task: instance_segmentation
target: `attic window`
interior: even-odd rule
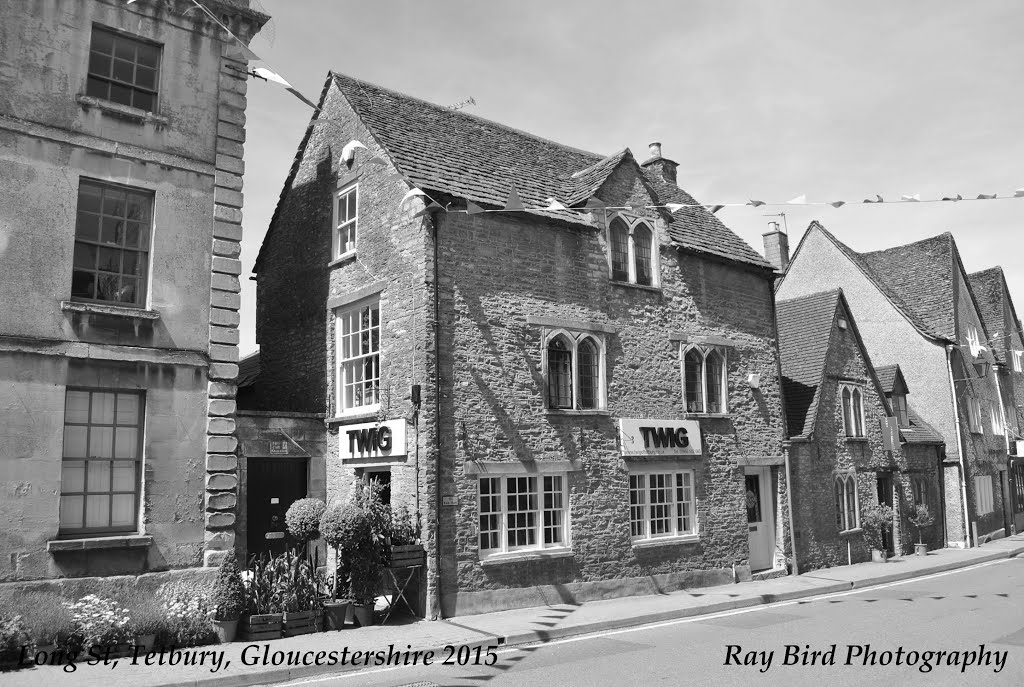
[[[845,331],[848,327],[848,323],[846,319],[844,318],[839,318],[838,321],[838,326],[840,330],[844,330]]]
[[[840,389],[842,404],[842,411],[846,437],[864,437],[863,390],[861,386],[849,384],[841,384]]]
[[[655,241],[655,233],[649,224],[641,219],[616,216],[609,223],[607,240],[609,245],[611,280],[617,282],[656,287],[660,286],[658,252]]]
[[[907,405],[906,394],[893,393],[890,398],[898,423],[899,427],[909,427],[909,415]]]

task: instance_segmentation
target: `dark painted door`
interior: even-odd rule
[[[1013,497],[1013,525],[1017,533],[1024,531],[1024,460],[1015,460],[1012,465],[1010,480],[1010,487]]]
[[[266,552],[276,555],[285,551],[286,543],[285,513],[294,501],[307,497],[307,461],[303,459],[263,458],[250,458],[248,462],[247,487],[247,549],[250,557]]]
[[[876,478],[878,503],[893,507],[893,481],[892,474],[887,472],[878,472]],[[884,549],[891,554],[893,553],[893,545],[892,526],[891,524],[882,531]]]

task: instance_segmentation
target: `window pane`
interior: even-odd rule
[[[72,297],[87,298],[95,298],[95,277],[94,273],[75,270],[72,275]]]
[[[686,400],[686,411],[699,413],[704,412],[703,391],[703,362],[701,353],[694,348],[686,352],[684,359],[685,392]]]
[[[83,520],[84,496],[80,495],[62,496],[60,500],[60,510],[59,519],[61,528],[76,529],[83,527],[84,522]]]
[[[136,47],[137,49],[137,60],[139,65],[152,68],[156,68],[158,63],[160,49],[156,46],[147,43],[139,42]]]
[[[620,281],[628,281],[628,231],[624,223],[619,218],[612,221],[610,229],[612,268],[612,279]]]
[[[76,238],[87,241],[98,241],[100,236],[100,215],[83,212],[79,212],[77,216],[76,227]],[[90,267],[95,267],[93,263]]]
[[[154,96],[148,93],[137,90],[134,91],[132,106],[142,110],[151,111],[155,111],[155,100]]]
[[[850,388],[842,388],[842,402],[844,422],[846,436],[853,436],[854,429],[851,392]]]
[[[112,77],[117,80],[129,84],[133,83],[134,77],[134,66],[133,62],[116,59],[113,62]]]
[[[63,456],[71,458],[84,458],[88,457],[87,445],[88,437],[88,427],[84,426],[64,426],[64,439]]]
[[[136,458],[138,445],[138,430],[130,427],[117,427],[115,437],[115,448],[114,457],[119,458]]]
[[[140,397],[138,394],[126,393],[119,393],[116,400],[117,404],[116,421],[117,425],[131,425],[136,426],[140,424]]]
[[[559,337],[550,342],[548,346],[548,396],[550,408],[572,409],[572,380],[571,376],[572,362],[572,354],[563,338]]]
[[[97,98],[104,99],[108,99],[109,88],[108,83],[90,75],[87,80],[87,84],[86,95]]]
[[[585,339],[579,344],[578,351],[579,383],[579,400],[578,407],[582,409],[594,409],[599,407],[599,355],[597,346],[591,339]]]
[[[91,493],[104,492],[109,492],[111,485],[111,465],[110,461],[102,460],[88,460],[86,490]]]
[[[707,386],[707,413],[724,413],[723,392],[723,386],[725,359],[718,351],[712,351],[708,354],[706,364]]]
[[[123,36],[115,36],[114,41],[114,49],[113,53],[116,58],[128,60],[133,62],[135,59],[135,48],[136,42]]]
[[[114,494],[112,498],[111,526],[116,527],[129,527],[134,525],[135,517],[135,494]]]
[[[862,395],[860,389],[854,389],[852,392],[853,406],[854,430],[855,432],[854,436],[860,437],[864,436],[863,428],[862,424],[863,420],[862,399]]]
[[[91,50],[108,55],[113,55],[113,50],[114,36],[110,32],[94,29],[92,37]]]
[[[62,493],[84,492],[85,488],[85,463],[81,461],[64,461],[62,465],[62,484],[61,489]]]
[[[91,426],[89,441],[89,457],[110,458],[113,454],[113,427],[99,426]]]
[[[65,417],[65,422],[70,423],[87,423],[89,418],[89,392],[85,391],[68,390],[66,394]]]
[[[136,484],[135,472],[137,464],[133,461],[117,461],[113,463],[113,475],[112,490],[122,492],[134,491]]]
[[[137,87],[149,90],[155,90],[156,86],[156,70],[143,67],[138,67],[135,71],[135,83]]]
[[[91,423],[113,424],[114,420],[114,410],[116,394],[111,392],[92,392],[92,398]]]
[[[109,527],[110,505],[110,496],[105,494],[103,495],[87,495],[86,506],[85,527],[93,528],[105,527]]]
[[[636,283],[644,285],[652,285],[652,241],[650,231],[643,227],[638,226],[634,230],[634,251],[636,267]]]
[[[97,247],[93,245],[79,243],[75,245],[74,254],[74,267],[89,270],[95,270],[97,258]]]

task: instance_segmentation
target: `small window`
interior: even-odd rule
[[[337,408],[339,414],[359,410],[374,410],[380,402],[380,301],[374,301],[338,312],[335,320],[337,349]]]
[[[144,190],[104,183],[82,178],[79,185],[71,296],[73,300],[97,301],[144,308],[146,300],[153,194]]]
[[[972,357],[977,358],[981,352],[987,349],[980,343],[979,333],[976,327],[969,325],[967,327],[967,343]]]
[[[158,45],[95,26],[92,35],[89,62],[86,95],[151,112],[156,111],[159,68],[161,49]]]
[[[1004,434],[1004,425],[1001,411],[1001,407],[997,404],[990,403],[986,403],[986,405],[990,414],[992,431],[995,435],[999,436]]]
[[[629,480],[630,534],[633,542],[673,537],[692,536],[697,534],[696,500],[693,470],[666,471],[654,470],[649,471],[630,468]]]
[[[723,414],[727,412],[727,362],[726,349],[712,346],[685,345],[681,347],[682,362],[683,390],[687,413]]]
[[[859,498],[857,492],[857,481],[855,472],[837,473],[834,478],[834,493],[837,517],[837,527],[842,532],[853,530],[859,528]]]
[[[354,253],[356,249],[357,239],[358,209],[358,187],[355,183],[338,191],[334,207],[335,221],[335,229],[333,238],[335,259]]]
[[[969,397],[967,400],[968,422],[970,433],[983,433],[983,425],[981,403],[978,399]]]
[[[923,476],[914,474],[911,478],[911,485],[914,505],[921,505],[930,506],[930,500],[928,497],[929,491],[927,479]]]
[[[845,435],[849,437],[864,437],[863,390],[860,386],[848,384],[841,384],[840,388]]]
[[[974,484],[977,515],[985,515],[994,512],[992,478],[990,475],[979,475],[974,477]]]
[[[135,532],[137,528],[144,414],[144,394],[135,391],[93,390],[68,388],[66,394],[59,522],[61,534],[117,533]]]
[[[893,409],[900,427],[909,427],[909,415],[907,405],[906,394],[893,394],[891,398]]]
[[[570,410],[598,410],[604,408],[603,361],[603,344],[592,335],[583,333],[573,334],[561,332],[549,338],[546,348],[547,407],[551,409]]]
[[[569,538],[568,519],[567,478],[565,474],[544,474],[527,476],[484,477],[479,480],[478,504],[479,522],[479,547],[481,556],[517,551],[567,547]]]
[[[1011,350],[1011,354],[1013,371],[1020,373],[1020,372],[1024,372],[1024,351]]]
[[[627,218],[616,216],[609,224],[608,235],[612,280],[646,286],[658,286],[658,262],[653,230],[644,220]]]

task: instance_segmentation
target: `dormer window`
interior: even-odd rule
[[[646,221],[617,216],[609,223],[608,240],[610,254],[611,280],[618,282],[636,284],[642,286],[659,286],[658,271],[658,253],[655,249],[654,231]]]
[[[909,415],[907,405],[906,394],[893,393],[890,398],[894,412],[900,427],[909,427]]]

